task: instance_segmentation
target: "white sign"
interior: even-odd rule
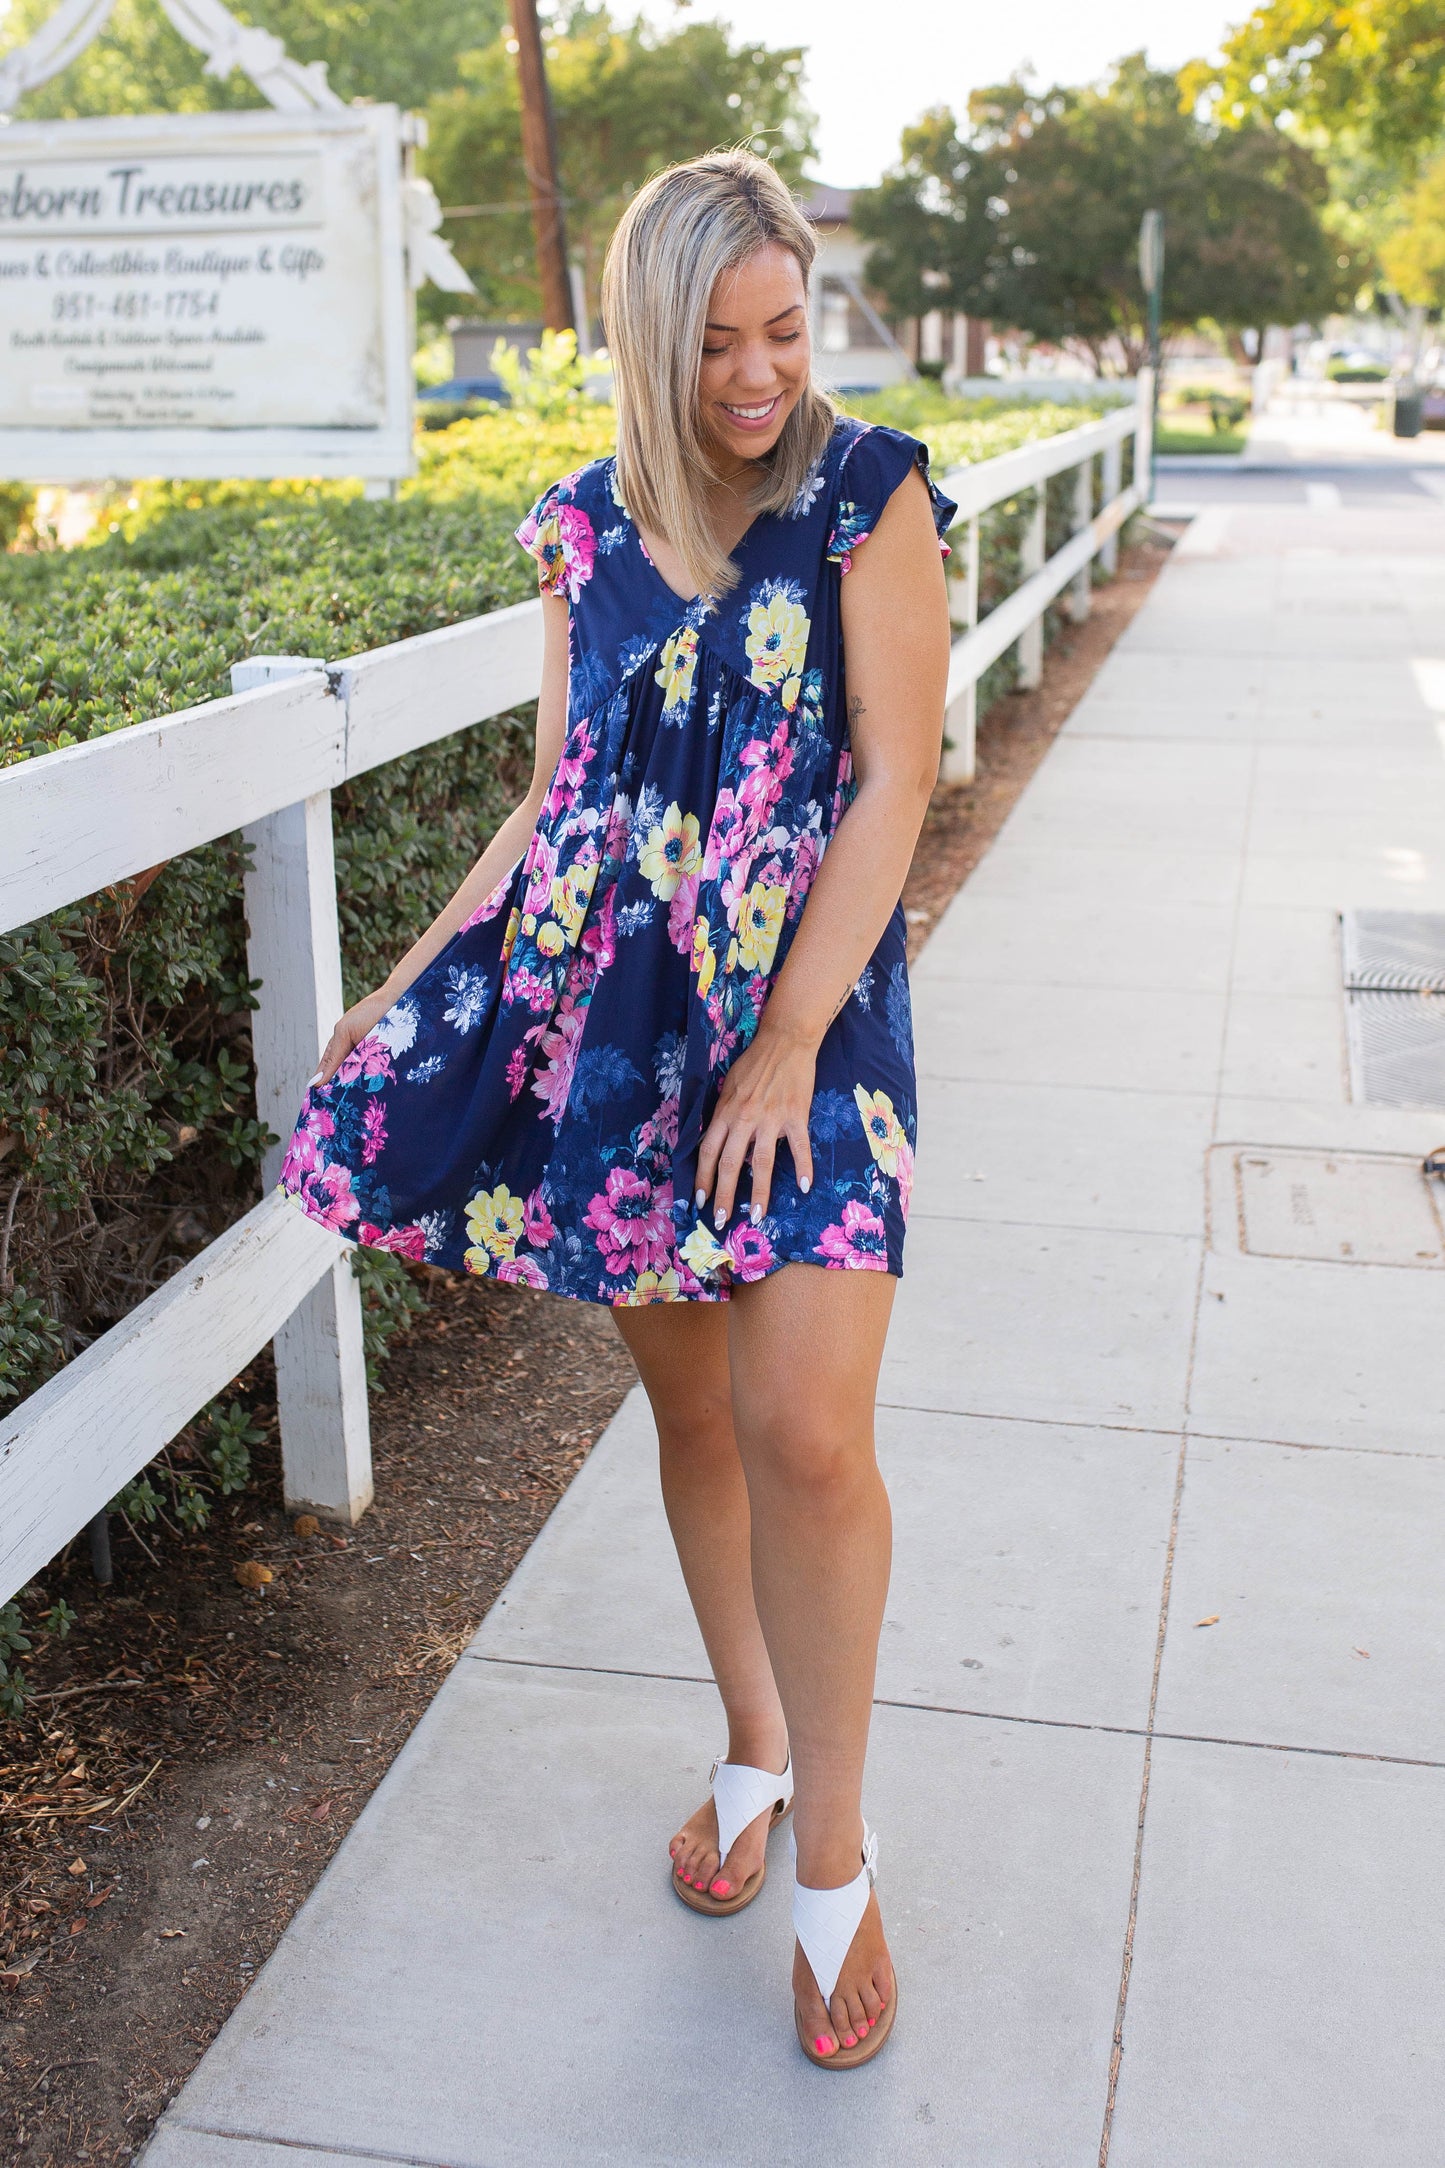
[[[58,481],[101,475],[405,474],[412,467],[410,318],[402,227],[400,115],[393,106],[288,114],[267,111],[9,126],[0,131],[0,474]]]

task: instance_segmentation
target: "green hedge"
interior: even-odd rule
[[[263,1137],[254,1113],[241,895],[242,845],[234,835],[0,940],[6,998],[0,1018],[0,1403],[24,1396],[207,1243],[256,1198]],[[322,485],[139,485],[115,501],[95,547],[0,557],[0,766],[227,693],[231,662],[252,652],[295,652],[335,659],[515,601],[534,590],[530,566],[510,538],[515,519],[547,481],[609,446],[610,411],[580,402],[559,418],[498,411],[419,439],[420,470],[395,503],[364,502],[356,488]],[[523,787],[530,763],[531,713],[522,710],[390,763],[335,793],[338,883],[348,999],[376,983],[449,893]],[[931,387],[913,386],[857,405],[928,437],[940,470],[1085,420],[1080,407],[960,408]],[[1002,507],[985,522],[984,603],[1011,584],[1024,505]],[[367,1259],[364,1277],[376,1344],[406,1305],[404,1275],[391,1259]],[[1049,494],[1052,540],[1067,530],[1068,486]]]

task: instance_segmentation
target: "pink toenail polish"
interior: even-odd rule
[[[711,1884],[711,1892],[718,1897],[725,1897],[731,1893],[731,1884],[726,1880],[720,1877]]]
[[[857,2044],[855,2035],[850,2034],[845,2037],[843,2044],[847,2047],[851,2047]]]
[[[819,2036],[815,2041],[815,2050],[821,2054],[827,2054],[833,2052],[834,2043],[826,2036]]]

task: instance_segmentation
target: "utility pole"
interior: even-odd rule
[[[1161,328],[1162,291],[1164,268],[1164,222],[1162,210],[1148,209],[1142,216],[1139,234],[1138,253],[1140,279],[1146,296],[1149,363],[1152,373],[1152,402],[1150,446],[1149,500],[1153,501],[1155,474],[1155,445],[1160,389]]]
[[[575,329],[571,285],[569,280],[563,203],[558,181],[555,133],[536,0],[509,0],[520,93],[522,146],[535,234],[544,322],[552,330]]]

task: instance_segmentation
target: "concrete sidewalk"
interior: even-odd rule
[[[898,2030],[878,2064],[841,2082],[806,2065],[791,2037],[786,1846],[757,1905],[729,1923],[699,1922],[667,1890],[665,1838],[700,1796],[721,1727],[659,1506],[645,1406],[626,1404],[146,2153],[147,2168],[298,2168],[372,2160],[455,2168],[775,2167],[1094,2168],[1185,2168],[1435,2168],[1441,2156],[1445,1817],[1445,1273],[1439,1255],[1388,1266],[1256,1252],[1311,1248],[1309,1150],[1358,1153],[1361,1208],[1445,1137],[1445,1115],[1348,1102],[1336,912],[1353,904],[1445,911],[1445,653],[1445,505],[1404,509],[1214,512],[1192,532],[925,953],[915,990],[924,1107],[915,1217],[878,1420],[898,1531],[866,1805],[881,1834],[881,1893],[901,1981]]]

